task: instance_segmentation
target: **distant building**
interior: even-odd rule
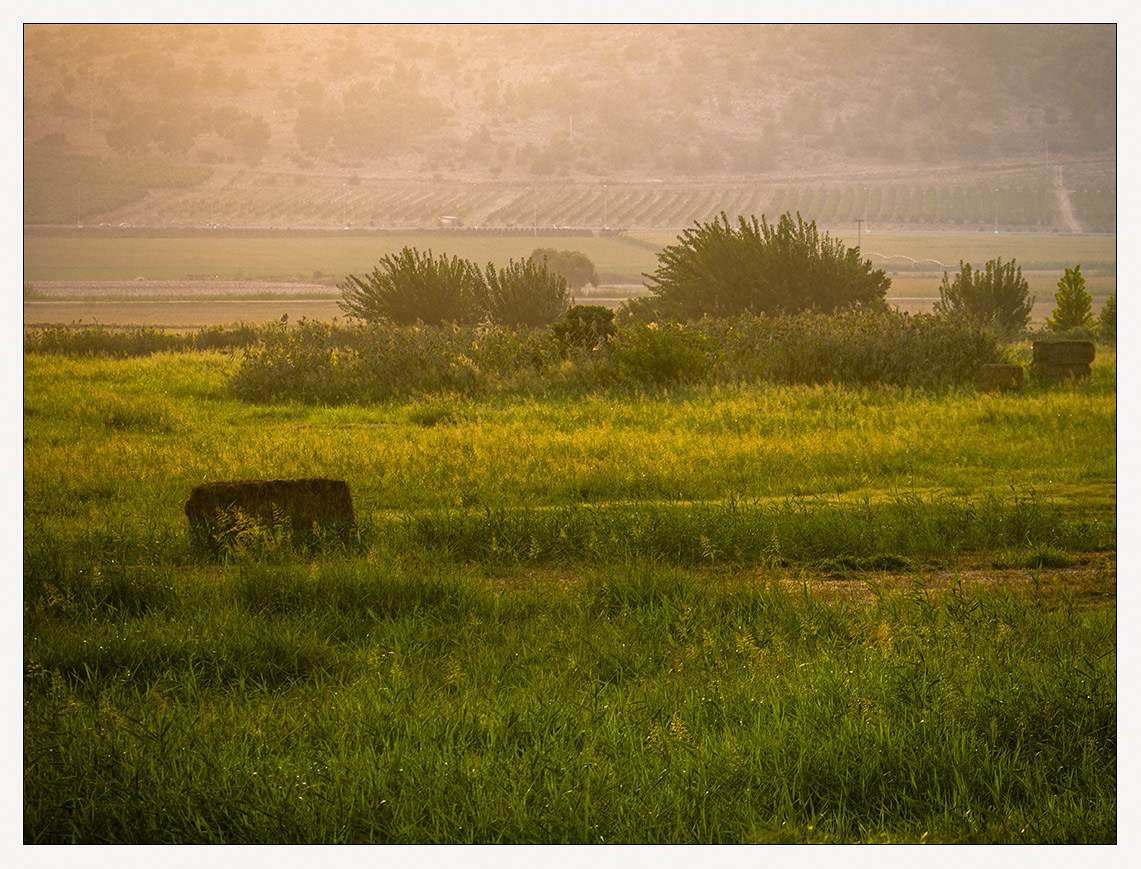
[[[462,227],[462,221],[457,216],[442,216],[439,220],[440,226],[444,228]]]

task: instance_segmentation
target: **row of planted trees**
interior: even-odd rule
[[[651,296],[626,303],[621,317],[649,322],[686,322],[745,314],[779,316],[811,310],[827,313],[848,308],[884,309],[891,281],[882,269],[874,269],[857,248],[849,249],[799,216],[786,213],[774,224],[754,217],[732,223],[723,212],[720,219],[685,230],[675,243],[660,251],[657,269],[646,277]],[[365,278],[350,275],[343,287],[342,310],[363,322],[387,321],[398,324],[477,323],[485,320],[509,326],[541,326],[557,321],[569,304],[565,260],[572,252],[537,249],[529,259],[498,269],[490,262],[484,270],[467,261],[405,248],[400,254],[388,256]],[[1007,336],[1026,328],[1035,301],[1017,263],[999,258],[976,270],[964,262],[955,276],[944,275],[935,311],[937,316],[960,319]],[[1056,310],[1046,326],[1058,332],[1093,328],[1092,302],[1079,266],[1067,269],[1058,286]],[[1104,318],[1116,320],[1116,303],[1112,297]]]

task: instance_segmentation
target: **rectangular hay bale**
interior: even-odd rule
[[[985,391],[994,391],[998,390],[1015,391],[1021,390],[1024,378],[1024,373],[1021,365],[1000,364],[984,364],[982,369],[981,388]]]
[[[1089,363],[1076,363],[1072,364],[1038,364],[1033,366],[1034,375],[1041,379],[1053,382],[1059,382],[1069,379],[1088,379],[1091,375],[1091,369]]]
[[[1092,341],[1084,340],[1057,339],[1053,340],[1037,341],[1033,343],[1033,362],[1034,366],[1069,365],[1084,364],[1088,366],[1095,358],[1095,346]]]
[[[209,540],[215,540],[232,525],[237,514],[266,526],[287,525],[296,537],[311,535],[316,527],[341,536],[349,534],[356,523],[351,495],[346,481],[323,478],[301,478],[297,479],[261,479],[209,482],[193,486],[184,507],[192,532]]]

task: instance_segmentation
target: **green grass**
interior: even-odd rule
[[[1116,619],[1112,610],[1049,606],[1035,594],[958,589],[937,598],[918,590],[878,594],[871,605],[832,604],[763,576],[713,585],[704,576],[649,562],[607,565],[562,588],[519,577],[511,585],[432,558],[376,552],[366,560],[325,559],[302,568],[240,563],[213,574],[132,570],[60,577],[27,600],[24,841],[108,843],[754,843],[919,842],[1087,843],[1116,841]]]
[[[237,359],[206,351],[121,360],[24,355],[24,835],[26,843],[563,842],[1116,842],[1116,369],[1114,353],[1099,347],[1092,381],[991,396],[966,388],[927,392],[884,387],[746,385],[577,395],[414,396],[372,405],[243,404],[224,389]],[[361,524],[358,544],[301,547],[272,527],[226,544],[219,557],[195,548],[180,508],[192,484],[208,479],[319,475],[348,480]]]

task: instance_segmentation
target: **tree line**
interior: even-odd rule
[[[625,302],[619,313],[628,320],[681,322],[746,315],[785,316],[811,310],[827,314],[847,309],[885,310],[890,277],[841,241],[819,231],[815,223],[786,212],[772,225],[765,219],[739,217],[734,225],[723,212],[718,220],[693,225],[659,253],[656,271],[646,275],[650,296]],[[599,281],[590,259],[577,252],[539,248],[526,260],[498,269],[490,262],[484,270],[467,261],[406,248],[399,254],[384,257],[370,275],[350,275],[342,286],[341,308],[350,316],[366,322],[387,321],[397,324],[475,323],[485,318],[509,326],[541,326],[553,323],[567,312],[570,289]],[[944,274],[934,313],[1009,337],[1027,328],[1034,300],[1017,261],[998,258],[977,269],[962,261],[956,275]],[[1056,294],[1057,307],[1046,327],[1056,333],[1095,328],[1091,300],[1080,265],[1065,270]],[[1102,310],[1101,333],[1116,338],[1116,296]]]

